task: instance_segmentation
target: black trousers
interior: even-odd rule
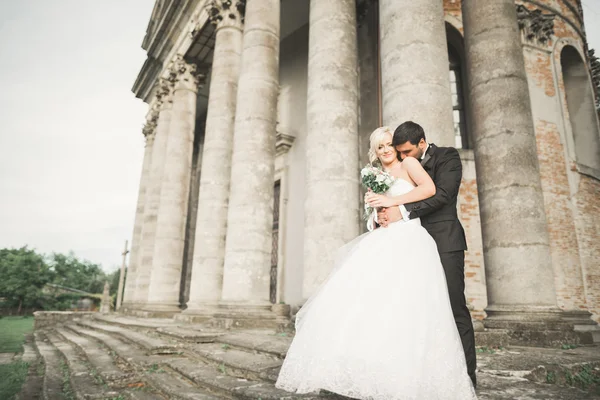
[[[448,288],[451,306],[456,324],[462,343],[466,360],[468,373],[472,380],[474,385],[476,385],[476,356],[474,332],[470,313],[467,307],[466,300],[464,294],[465,287],[464,276],[464,251],[449,252],[440,253],[441,261],[445,272]]]

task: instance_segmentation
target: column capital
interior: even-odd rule
[[[173,62],[170,72],[174,77],[174,89],[186,89],[196,91],[206,83],[207,69],[205,66],[200,66],[194,63],[189,62],[180,55],[178,55]]]
[[[142,132],[145,137],[147,142],[153,140],[156,130],[159,114],[157,109],[153,109],[150,113],[142,130]]]
[[[246,0],[212,0],[207,3],[206,8],[208,12],[210,22],[215,25],[217,30],[223,27],[232,27],[242,29],[245,14]]]
[[[518,25],[521,31],[523,32],[525,39],[531,42],[538,42],[541,44],[546,44],[551,38],[554,33],[554,20],[556,16],[555,14],[544,14],[540,9],[529,9],[523,5],[516,5]]]
[[[156,99],[155,108],[156,110],[160,110],[168,106],[172,103],[172,97],[174,85],[174,78],[170,72],[168,77],[163,77],[159,78],[157,87],[155,95]]]

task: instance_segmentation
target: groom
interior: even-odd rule
[[[464,294],[465,287],[464,276],[464,252],[467,248],[464,231],[457,215],[457,198],[462,177],[462,165],[457,149],[449,147],[438,147],[432,143],[427,143],[423,128],[418,124],[407,120],[394,131],[392,144],[396,148],[400,161],[409,156],[419,159],[423,167],[432,179],[436,187],[436,194],[432,197],[424,200],[385,209],[378,214],[378,221],[383,226],[402,219],[420,218],[422,226],[426,229],[436,242],[446,277],[451,305],[456,324],[461,338],[466,359],[468,374],[476,387],[476,357],[473,325]]]

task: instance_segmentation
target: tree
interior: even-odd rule
[[[30,249],[25,246],[19,249],[0,249],[0,290],[0,297],[5,298],[5,305],[11,308],[18,307],[17,313],[20,314],[23,307],[30,308],[37,308],[42,306],[43,300],[43,294],[42,289],[52,278],[51,272],[43,256]]]
[[[99,265],[83,260],[78,259],[72,252],[68,254],[54,253],[48,257],[24,246],[19,249],[0,249],[0,299],[3,299],[3,307],[14,309],[20,314],[23,308],[30,308],[50,310],[62,310],[70,308],[82,295],[75,293],[66,293],[62,291],[44,290],[45,284],[53,284],[94,294],[101,295],[105,281],[114,282],[112,292],[116,292],[118,284],[118,271],[110,275],[105,274]]]
[[[50,257],[49,263],[54,276],[52,283],[63,286],[92,293],[102,293],[106,279],[106,275],[99,265],[90,262],[86,260],[80,260],[71,252],[68,254],[53,253]]]
[[[107,275],[107,279],[105,279],[109,282],[110,286],[110,295],[116,298],[116,294],[117,294],[120,276],[120,269],[118,269]]]

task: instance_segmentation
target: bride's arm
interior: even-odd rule
[[[429,198],[435,195],[436,191],[436,187],[431,178],[423,168],[417,159],[412,157],[408,157],[403,160],[402,165],[412,180],[417,184],[416,188],[405,194],[399,196],[391,197],[380,195],[373,195],[369,196],[368,201],[369,205],[373,207],[390,207],[397,206],[422,200]]]

